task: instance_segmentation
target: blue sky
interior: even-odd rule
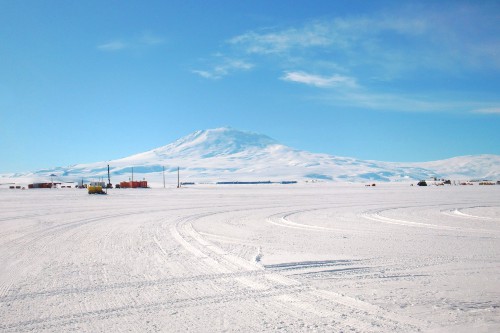
[[[165,145],[196,130],[226,126],[266,134],[294,148],[343,156],[389,161],[425,161],[472,154],[500,154],[500,3],[495,1],[231,1],[19,1],[0,0],[0,172],[27,171],[50,167],[115,159]]]

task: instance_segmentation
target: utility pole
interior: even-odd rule
[[[166,187],[165,182],[165,168],[163,165],[163,181],[164,189]]]
[[[110,175],[110,169],[109,164],[107,165],[108,169],[108,183],[107,187],[111,186]]]
[[[110,186],[111,186],[110,177],[110,168],[108,163],[107,167],[108,171],[108,184],[106,186],[106,193],[107,195],[107,191]]]
[[[133,180],[134,182],[133,175],[133,168],[132,166],[132,171],[131,182],[130,187],[133,188]]]

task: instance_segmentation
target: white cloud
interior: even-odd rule
[[[253,31],[231,38],[228,43],[241,48],[246,52],[250,53],[265,54],[283,53],[311,48],[346,50],[351,49],[364,48],[375,42],[378,35],[384,32],[393,32],[402,35],[416,36],[422,34],[428,30],[428,24],[425,20],[412,18],[366,17],[365,18],[337,19],[326,21],[316,21],[305,25],[299,28],[291,28],[261,33]]]
[[[413,112],[424,112],[445,111],[462,110],[464,107],[464,103],[456,102],[446,102],[415,96],[400,94],[377,93],[361,91],[354,91],[346,94],[342,97],[345,101],[354,106],[372,109],[392,111]]]
[[[473,110],[474,113],[489,114],[499,114],[500,116],[500,107],[490,107],[486,108],[482,108]]]
[[[458,7],[448,8],[440,8],[438,4],[433,8],[413,8],[396,11],[375,13],[369,16],[346,17],[310,22],[299,27],[250,31],[232,38],[227,42],[239,52],[262,55],[278,55],[296,59],[300,57],[306,62],[313,62],[319,58],[324,59],[325,54],[331,56],[334,61],[342,66],[352,69],[361,67],[368,68],[379,76],[384,72],[387,77],[401,76],[410,71],[418,71],[425,69],[455,73],[463,68],[477,70],[477,69],[500,68],[500,43],[498,37],[500,32],[498,24],[494,23],[491,15],[484,11],[475,11]]]
[[[265,54],[282,53],[287,52],[293,48],[325,47],[329,45],[333,42],[328,30],[328,27],[323,24],[313,24],[300,29],[292,28],[281,31],[263,33],[249,32],[235,37],[229,40],[229,43],[237,46],[241,45],[247,53]]]
[[[346,86],[352,88],[357,86],[355,79],[349,77],[336,74],[334,75],[325,77],[325,76],[316,75],[298,71],[291,72],[285,72],[285,74],[281,80],[305,84],[323,88],[329,87],[340,86]]]
[[[116,41],[112,41],[104,44],[99,45],[97,48],[104,51],[118,51],[127,48],[128,46],[127,44],[121,41],[117,40]]]
[[[286,82],[292,82],[322,89],[316,97],[337,105],[377,110],[424,112],[466,112],[498,114],[500,109],[478,100],[455,99],[465,89],[459,88],[454,92],[452,87],[443,86],[440,94],[438,82],[450,82],[455,79],[462,80],[466,78],[479,81],[485,74],[489,76],[500,68],[500,54],[499,25],[494,14],[480,6],[458,6],[409,4],[398,9],[364,15],[317,20],[293,27],[258,29],[229,38],[217,57],[222,58],[249,59],[254,64],[244,62],[239,66],[223,60],[209,70],[196,70],[192,72],[206,78],[219,79],[238,71],[251,69],[256,64],[263,66],[273,66],[283,73],[279,79]]]
[[[456,98],[444,98],[438,94],[427,94],[423,95],[408,93],[401,93],[399,94],[368,90],[364,88],[353,89],[330,90],[314,98],[324,103],[338,106],[377,110],[381,111],[404,112],[430,112],[477,113],[482,110],[482,113],[500,113],[500,108],[489,108],[487,103],[481,101],[469,100]]]
[[[163,38],[153,35],[149,33],[146,33],[139,37],[138,42],[139,44],[150,45],[157,45],[162,44],[166,41]]]
[[[213,66],[212,70],[192,70],[192,73],[198,74],[202,77],[210,79],[219,79],[235,72],[242,71],[247,71],[253,68],[254,66],[253,64],[246,62],[242,60],[235,59],[223,58],[219,64]]]
[[[192,70],[191,72],[199,75],[204,78],[211,79],[217,79],[221,77],[219,76],[217,76],[213,73],[208,71],[200,70]]]
[[[166,41],[162,38],[148,33],[143,33],[143,34],[136,36],[123,40],[123,39],[111,41],[97,46],[98,49],[104,51],[119,51],[127,49],[135,49],[139,48],[150,47],[162,44]]]

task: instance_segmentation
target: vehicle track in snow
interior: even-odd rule
[[[44,199],[51,204],[41,211],[42,203],[27,210],[11,210],[0,217],[11,226],[0,233],[0,263],[7,264],[0,269],[0,331],[11,332],[42,331],[232,331],[375,332],[428,330],[487,319],[488,328],[496,327],[497,299],[488,283],[498,270],[495,264],[498,206],[492,198],[457,195],[458,199],[435,196],[431,198],[407,188],[385,199],[385,188],[367,189],[332,188],[319,195],[308,186],[295,190],[285,187],[206,188],[175,191],[117,191],[115,197],[85,199],[85,206],[78,207],[80,199],[71,198],[72,202]],[[474,286],[480,283],[481,291],[471,295],[461,294],[464,285]],[[431,228],[427,225],[454,228]],[[401,199],[399,193],[406,193],[407,197]],[[62,213],[52,211],[59,206]],[[416,227],[411,222],[423,224]]]
[[[30,263],[42,257],[49,251],[54,251],[48,247],[63,236],[67,237],[69,232],[74,232],[80,228],[91,224],[113,219],[118,219],[125,216],[140,215],[149,211],[142,209],[134,211],[123,212],[82,219],[78,218],[72,221],[44,227],[42,230],[31,231],[15,239],[9,241],[3,244],[3,249],[0,255],[0,262],[6,262],[9,258],[16,257],[16,266],[9,266],[6,270],[7,274],[3,276],[3,281],[0,285],[0,297],[7,294],[16,276],[20,276],[25,267]],[[158,213],[165,210],[157,210]]]
[[[357,223],[356,216],[368,221],[391,225],[397,228],[422,230],[421,234],[424,235],[430,232],[437,235],[452,237],[470,237],[480,239],[486,239],[498,236],[498,229],[491,224],[491,228],[486,228],[477,223],[465,225],[462,221],[457,221],[456,217],[467,220],[468,215],[472,217],[468,221],[481,220],[493,221],[491,217],[485,219],[481,216],[467,214],[453,215],[445,212],[452,212],[456,213],[456,209],[442,209],[443,206],[460,207],[458,211],[472,209],[478,207],[467,202],[457,202],[459,203],[421,204],[416,204],[396,206],[366,210],[366,205],[352,205],[353,210],[360,212],[352,216],[342,216],[342,211],[337,217],[346,220],[352,219],[352,223]],[[351,280],[368,281],[382,280],[387,281],[405,281],[426,280],[432,277],[427,274],[428,267],[448,265],[458,260],[452,256],[436,257],[426,262],[419,260],[403,260],[389,265],[384,259],[368,260],[354,264],[350,261],[329,261],[287,263],[269,267],[285,274],[289,277],[295,277],[307,283],[306,279],[323,280],[336,279],[340,281],[346,278]],[[317,215],[311,213],[321,210],[333,210],[342,207],[328,207],[306,210],[296,210],[289,212],[284,212],[270,216],[267,220],[270,224],[297,230],[314,233],[327,233],[340,234],[349,230],[333,220],[326,224],[324,219],[316,221]],[[365,234],[372,233],[376,225],[366,225]],[[413,220],[415,214],[423,210],[419,220]],[[441,222],[443,214],[454,218]],[[479,207],[491,209],[498,206],[483,205]],[[300,214],[300,220],[293,219]],[[394,229],[387,229],[392,233]],[[421,328],[427,325],[423,324]]]
[[[376,209],[364,211],[360,216],[369,220],[383,223],[408,227],[430,229],[454,232],[469,233],[469,232],[480,233],[497,233],[497,231],[489,229],[474,227],[455,226],[450,224],[444,225],[433,223],[427,223],[414,221],[404,218],[396,218],[385,216],[384,213],[391,212],[398,210],[407,210],[412,211],[432,208],[432,209],[444,206],[445,205],[427,205],[403,207],[394,207],[382,209]],[[429,219],[434,218],[434,220],[439,221],[439,215],[441,214],[449,217],[458,218],[463,218],[471,220],[481,220],[485,219],[490,220],[489,218],[480,217],[462,213],[461,210],[465,209],[474,208],[467,205],[463,207],[443,210],[439,209],[432,210]],[[456,207],[456,203],[452,205]],[[487,206],[491,208],[495,206]]]
[[[341,234],[351,230],[349,228],[320,226],[310,222],[309,224],[295,222],[291,219],[295,215],[309,213],[313,212],[335,210],[350,208],[356,208],[360,207],[359,203],[354,205],[330,205],[326,206],[322,205],[320,207],[301,209],[290,211],[283,212],[269,216],[266,220],[269,223],[277,226],[289,228],[309,231],[326,232],[332,232]]]
[[[24,275],[24,268],[36,261],[38,257],[51,253],[50,244],[55,244],[64,238],[78,243],[82,241],[83,233],[89,232],[92,225],[101,226],[107,223],[107,230],[117,229],[113,226],[123,218],[137,216],[143,219],[150,219],[152,224],[158,224],[161,219],[157,218],[158,213],[172,213],[178,210],[186,210],[186,208],[169,208],[165,209],[144,209],[129,211],[89,218],[77,219],[52,226],[48,226],[43,230],[26,234],[8,243],[3,254],[2,260],[10,259],[13,255],[18,256],[18,265],[9,271],[10,275],[2,274],[3,279],[13,278]],[[27,301],[34,302],[38,300],[58,299],[69,296],[81,298],[84,294],[101,294],[134,288],[143,290],[144,298],[148,298],[146,288],[171,287],[176,288],[185,283],[203,284],[203,281],[228,280],[228,276],[217,270],[217,274],[188,277],[153,280],[147,280],[139,282],[117,283],[108,285],[102,284],[97,286],[56,289],[30,293],[8,292],[13,281],[3,285],[0,303],[9,305]],[[86,313],[90,316],[98,315],[104,318],[110,313],[115,313],[115,316],[126,315],[126,309],[151,309],[163,304],[178,304],[174,302],[152,302],[144,301],[145,306],[129,307],[120,306],[134,301],[132,299],[119,295],[113,299],[109,299],[100,306],[104,309],[89,311],[93,306],[84,306],[79,313]],[[70,315],[61,316],[57,318],[49,317],[42,319],[27,321],[9,325],[2,325],[7,330],[23,329],[27,327],[36,327],[41,329],[84,322],[88,316],[74,313]],[[161,244],[159,234],[155,233],[151,238],[158,252],[164,255],[168,254]],[[246,275],[258,274],[262,272],[243,271],[235,274],[231,271],[230,280],[235,278],[244,280]],[[214,298],[214,302],[222,302],[224,297],[212,295],[205,297],[192,297],[193,300]],[[191,306],[188,298],[181,298],[183,306]],[[110,238],[112,232],[108,232],[102,239],[106,240]],[[205,303],[193,303],[192,306],[198,306]],[[230,206],[224,205],[225,209],[231,211]],[[246,297],[243,292],[238,298],[238,299]],[[270,292],[276,294],[283,291]],[[158,226],[154,230],[159,231]],[[79,317],[81,321],[74,319]],[[251,294],[249,298],[254,298]]]
[[[180,220],[171,227],[171,233],[178,242],[199,261],[209,269],[217,271],[223,274],[235,274],[246,271],[263,273],[244,276],[235,276],[235,280],[255,292],[265,292],[272,290],[293,287],[294,293],[275,296],[270,299],[276,309],[285,308],[293,308],[304,316],[316,316],[318,321],[326,321],[333,325],[336,329],[358,331],[394,330],[417,331],[425,324],[414,319],[396,315],[374,305],[334,292],[315,289],[287,276],[280,274],[275,270],[230,254],[203,237],[193,226],[197,221],[207,217],[226,213],[224,212],[214,212],[199,215]],[[335,263],[329,262],[316,263],[315,266],[322,266]],[[309,211],[312,209],[290,212],[288,215]],[[336,264],[343,261],[335,261]],[[304,263],[298,266],[304,267]],[[309,268],[314,265],[308,264]]]
[[[294,294],[296,287],[283,287],[270,290],[262,291],[260,290],[250,291],[212,296],[195,297],[189,298],[139,304],[105,308],[97,310],[80,312],[62,316],[35,319],[8,324],[0,324],[0,329],[4,332],[15,332],[52,329],[63,329],[67,326],[76,324],[95,319],[103,320],[112,317],[116,317],[120,318],[127,317],[132,312],[150,312],[154,310],[177,309],[188,307],[195,307],[206,306],[211,304],[226,303],[244,300],[274,297],[284,294]]]
[[[0,299],[9,294],[9,291],[17,278],[26,274],[26,267],[54,251],[53,246],[63,239],[71,239],[71,241],[78,242],[75,237],[81,235],[82,228],[87,228],[91,225],[116,220],[125,217],[138,216],[150,214],[161,213],[166,211],[171,212],[178,210],[183,210],[186,208],[164,208],[160,209],[156,208],[144,208],[133,210],[121,211],[117,213],[109,214],[100,214],[101,211],[104,212],[110,211],[105,209],[94,211],[98,215],[88,218],[80,218],[70,217],[68,222],[45,225],[41,228],[36,230],[28,230],[23,234],[2,244],[2,250],[0,253],[0,263],[8,261],[15,258],[16,265],[4,266],[4,272],[0,278]],[[22,216],[45,216],[66,215],[67,211],[55,214],[50,213],[48,214],[39,213],[35,214],[27,214]]]
[[[464,210],[478,209],[485,208],[495,208],[500,211],[500,206],[471,206],[469,207],[464,207],[441,211],[441,213],[448,216],[457,217],[468,219],[480,220],[493,221],[500,221],[500,218],[497,218],[489,216],[484,216],[474,215],[467,213],[464,212]]]

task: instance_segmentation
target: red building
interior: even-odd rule
[[[120,182],[120,188],[148,188],[147,181],[123,181],[125,182]]]
[[[28,187],[29,189],[40,188],[52,188],[54,186],[61,183],[32,183],[34,184],[29,184]]]

